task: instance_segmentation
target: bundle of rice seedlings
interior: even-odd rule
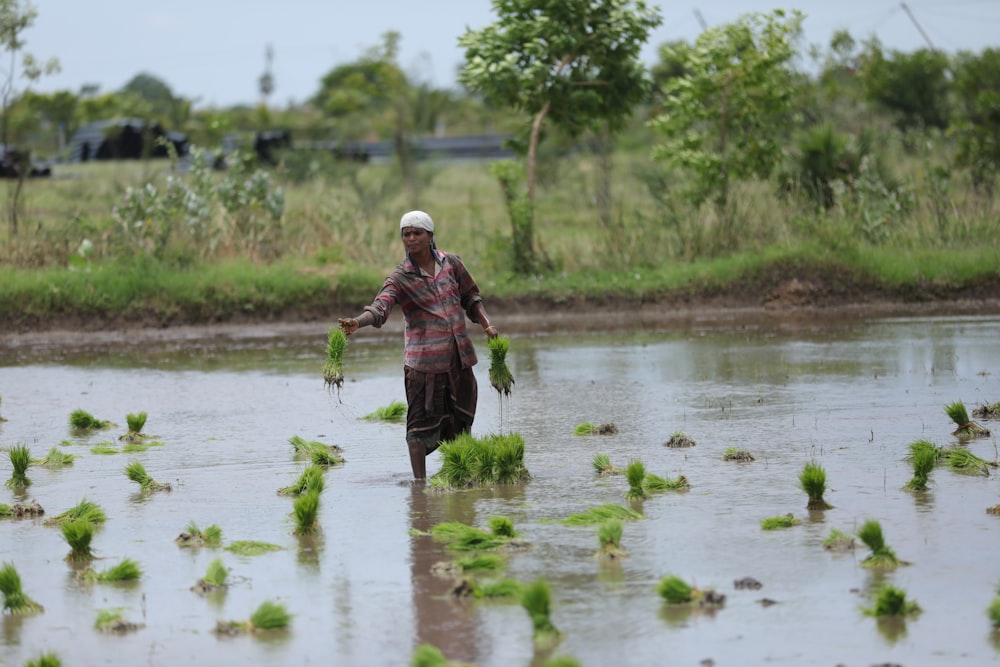
[[[511,579],[501,579],[494,581],[486,581],[484,582],[474,581],[472,585],[473,589],[472,594],[476,599],[520,598],[521,592],[523,588],[519,581]]]
[[[799,476],[800,485],[803,491],[808,495],[807,510],[822,510],[831,509],[832,505],[828,504],[823,497],[826,489],[826,475],[825,470],[822,466],[815,462],[810,461],[806,463],[803,470]]]
[[[377,421],[397,423],[402,422],[407,413],[407,403],[399,401],[394,401],[387,405],[376,408],[377,409],[362,418],[369,421]]]
[[[324,386],[329,390],[335,388],[339,391],[342,387],[344,382],[343,367],[343,356],[349,340],[345,334],[337,325],[329,328],[327,341],[326,358],[323,368]]]
[[[488,521],[491,533],[497,536],[512,539],[517,536],[517,532],[511,519],[503,516],[491,516]]]
[[[0,518],[12,518],[17,519],[38,517],[44,515],[44,509],[34,500],[29,503],[15,503],[13,506],[0,503]]]
[[[627,521],[643,519],[644,515],[639,512],[623,506],[611,503],[591,508],[584,512],[571,515],[560,522],[566,525],[572,525],[576,526],[600,524],[609,519],[617,519],[623,521]]]
[[[98,572],[88,569],[81,575],[85,580],[93,582],[112,582],[135,581],[141,578],[142,574],[142,570],[139,564],[131,559],[125,558],[118,564],[102,571]]]
[[[125,620],[120,610],[99,610],[97,618],[95,621],[95,629],[103,633],[116,634],[122,634],[140,629],[142,625]]]
[[[110,441],[104,441],[91,447],[90,452],[96,455],[111,455],[119,453],[118,448]]]
[[[648,472],[642,486],[649,492],[665,491],[669,490],[680,491],[685,491],[690,489],[690,484],[687,478],[683,475],[679,475],[674,478],[665,478]]]
[[[456,563],[459,569],[463,572],[490,572],[502,569],[506,566],[506,560],[503,555],[494,553],[478,553],[473,555],[464,557],[457,559]]]
[[[886,545],[880,523],[873,519],[869,519],[863,524],[858,532],[858,537],[871,551],[870,555],[862,561],[861,565],[865,567],[890,569],[902,564],[893,551]]]
[[[724,450],[723,460],[741,462],[750,462],[755,461],[755,458],[749,451],[735,447],[731,447]]]
[[[259,541],[247,540],[235,541],[225,547],[225,549],[238,555],[249,556],[261,555],[273,551],[281,550],[283,548],[274,544]]]
[[[533,635],[537,647],[552,647],[561,640],[561,634],[551,621],[551,595],[548,583],[543,579],[538,579],[523,587],[520,598],[521,604],[528,613],[533,625]]]
[[[221,558],[215,558],[209,563],[204,576],[199,582],[199,587],[215,589],[226,587],[229,570],[225,567]]]
[[[508,544],[512,540],[511,536],[488,531],[456,521],[438,523],[432,527],[431,534],[435,540],[445,544],[453,551],[483,551],[500,548]]]
[[[72,562],[82,562],[91,560],[94,556],[91,545],[95,529],[94,524],[84,519],[72,519],[64,521],[60,524],[62,535],[71,550],[66,559]]]
[[[864,610],[867,615],[878,617],[889,617],[908,616],[919,614],[921,609],[916,602],[907,600],[905,591],[889,584],[883,584],[877,592],[874,606]]]
[[[215,524],[213,524],[202,530],[193,519],[178,536],[175,540],[180,546],[220,546],[222,537],[222,528]]]
[[[967,410],[963,402],[958,401],[945,405],[945,411],[948,416],[957,426],[956,430],[951,435],[964,436],[977,437],[990,435],[990,431],[982,426],[970,420]]]
[[[42,612],[44,608],[24,593],[20,577],[13,564],[5,561],[0,569],[0,592],[3,596],[3,610],[15,615],[27,615]]]
[[[341,456],[343,449],[336,445],[331,445],[318,441],[308,441],[298,435],[294,435],[289,439],[289,443],[293,446],[296,456],[304,456],[310,459],[313,464],[320,466],[330,466],[339,465],[345,462],[345,459]]]
[[[598,539],[600,548],[594,557],[615,559],[627,556],[628,552],[621,547],[621,541],[624,525],[622,521],[617,519],[610,519],[598,525]]]
[[[146,437],[142,432],[148,418],[147,412],[130,413],[126,415],[127,433],[120,438],[122,439],[137,439]]]
[[[619,474],[621,472],[611,464],[609,455],[605,453],[596,453],[592,460],[592,465],[596,473],[600,475],[606,476]]]
[[[89,431],[106,429],[114,426],[109,420],[100,420],[96,418],[90,413],[82,409],[76,409],[70,414],[69,421],[70,426],[76,430],[84,430]]]
[[[324,489],[325,483],[323,475],[323,467],[313,464],[308,466],[304,469],[295,483],[278,490],[278,495],[295,496],[299,496],[308,492],[313,492],[320,493]]]
[[[19,444],[10,448],[8,454],[13,470],[11,478],[6,483],[7,487],[13,489],[23,489],[31,485],[31,480],[27,477],[26,472],[32,462],[31,454],[29,448],[23,444]]]
[[[317,521],[318,517],[320,493],[321,492],[314,490],[300,494],[296,499],[293,506],[293,511],[296,525],[294,530],[294,534],[302,536],[315,534],[319,529]]]
[[[125,468],[125,472],[128,478],[139,485],[142,492],[170,491],[172,487],[169,483],[161,483],[154,480],[146,471],[141,462],[134,460],[129,463]]]
[[[478,439],[467,432],[441,444],[440,448],[442,463],[440,471],[431,478],[432,486],[447,488],[466,488],[499,485],[515,484],[529,479],[530,475],[524,465],[524,439],[518,434],[494,434]]]
[[[545,663],[545,667],[581,667],[581,663],[575,658],[571,656],[557,656],[550,659]]]
[[[0,503],[0,518],[8,518],[13,517],[14,513],[12,507],[6,504]]]
[[[164,445],[163,441],[135,441],[129,440],[122,449],[122,453],[139,453],[147,451],[149,448]]]
[[[507,365],[506,360],[510,342],[507,337],[496,336],[488,340],[488,346],[490,351],[491,359],[489,370],[489,377],[491,386],[504,396],[509,396],[514,383],[514,379]]]
[[[629,488],[625,495],[626,500],[644,500],[647,496],[643,486],[646,475],[646,469],[644,464],[641,460],[633,459],[627,464],[625,475]]]
[[[673,433],[669,439],[664,445],[671,448],[682,448],[691,447],[696,445],[694,439],[688,436],[683,431],[679,430]]]
[[[254,612],[248,621],[218,621],[215,630],[219,634],[238,634],[251,633],[259,631],[280,630],[285,629],[290,625],[291,616],[282,604],[265,600]]]
[[[761,520],[761,528],[764,530],[774,530],[792,527],[799,524],[799,520],[789,513],[789,514],[768,517]]]
[[[930,475],[938,459],[940,450],[927,440],[917,440],[910,444],[910,458],[913,468],[913,476],[904,488],[917,491],[923,491],[927,489]]]
[[[661,580],[657,587],[657,591],[661,598],[668,604],[686,604],[692,602],[694,597],[694,588],[678,576],[674,575],[668,575]]]
[[[104,510],[97,504],[85,498],[75,506],[46,520],[45,525],[60,525],[67,521],[78,520],[83,520],[95,525],[95,526],[103,524],[106,520],[106,516]]]
[[[987,615],[994,629],[1000,629],[1000,595],[999,595],[993,599],[987,610]]]
[[[841,552],[852,551],[855,547],[855,539],[851,536],[843,532],[836,528],[832,528],[830,533],[823,543],[824,549],[836,552]]]
[[[595,435],[613,435],[618,433],[618,427],[613,423],[604,423],[599,425],[588,422],[584,422],[577,425],[574,429],[574,435],[582,436]]]
[[[77,455],[65,453],[54,446],[49,451],[46,456],[40,459],[33,459],[33,463],[44,467],[55,468],[72,465]]]
[[[953,449],[945,450],[944,457],[947,461],[950,469],[960,473],[989,476],[990,472],[990,468],[995,465],[965,449],[959,447]]]
[[[439,649],[431,644],[424,643],[418,646],[414,651],[409,664],[413,667],[447,667],[449,663],[447,659]]]
[[[57,654],[49,652],[50,653],[43,653],[36,658],[32,659],[25,663],[25,667],[61,667],[62,664],[60,659]]]

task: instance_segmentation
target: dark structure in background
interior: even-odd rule
[[[507,146],[508,135],[475,135],[419,138],[414,140],[412,144],[413,155],[418,159],[477,160],[511,159],[517,155]],[[313,150],[331,151],[337,159],[359,162],[384,162],[390,160],[393,156],[395,149],[392,141],[366,142],[337,142],[315,142],[307,147]]]
[[[178,132],[168,132],[157,123],[152,123],[139,119],[116,119],[93,122],[79,129],[72,139],[70,149],[70,162],[84,162],[92,160],[118,160],[168,157],[168,150],[159,140],[164,139],[172,144],[178,155],[182,157],[188,154],[189,143],[186,136]]]
[[[26,153],[12,146],[6,147],[0,144],[0,179],[19,179],[23,173],[30,178],[52,176],[51,166],[46,162],[39,161],[30,156],[30,152]]]

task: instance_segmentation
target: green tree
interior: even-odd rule
[[[654,157],[691,172],[694,182],[689,194],[696,206],[712,198],[726,224],[730,242],[733,235],[729,198],[731,181],[768,177],[781,155],[780,139],[784,132],[793,91],[794,73],[790,65],[794,55],[793,42],[800,33],[803,15],[796,11],[787,14],[781,9],[766,13],[749,13],[732,23],[707,29],[698,38],[693,48],[677,54],[683,61],[687,74],[670,79],[664,92],[663,111],[650,122],[662,136],[663,142],[654,147]]]
[[[865,93],[869,100],[892,113],[897,126],[901,131],[934,128],[943,130],[949,125],[949,63],[946,55],[935,50],[923,49],[908,54],[893,50],[887,57],[877,39],[872,39],[868,44],[862,59],[861,71]]]
[[[543,123],[547,119],[572,136],[603,123],[617,131],[636,105],[646,100],[650,89],[647,73],[638,58],[651,30],[661,23],[660,14],[641,0],[491,0],[498,21],[478,30],[469,29],[459,38],[459,45],[464,48],[466,61],[459,78],[464,85],[483,96],[486,103],[526,112],[530,118],[526,151],[526,207],[519,206],[511,210],[522,211],[517,219],[512,218],[515,268],[526,272],[537,268],[534,246],[534,208],[536,177],[536,159]]]
[[[992,197],[997,174],[1000,169],[1000,49],[985,49],[979,55],[968,52],[960,52],[956,58],[954,85],[957,100],[957,116],[954,128],[958,143],[957,164],[969,169],[976,189]]]

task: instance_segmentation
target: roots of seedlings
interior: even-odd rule
[[[97,629],[102,633],[109,634],[121,635],[136,631],[144,627],[144,625],[126,621],[120,618],[117,618],[98,625]]]
[[[690,437],[682,433],[674,433],[667,442],[664,443],[664,446],[672,448],[681,448],[692,447],[696,445],[696,442]]]
[[[987,437],[991,434],[990,430],[974,422],[970,421],[959,426],[956,430],[951,433],[955,436],[976,437]]]
[[[750,462],[755,461],[755,457],[750,452],[746,450],[734,448],[729,448],[724,453],[723,460],[727,461],[746,462]]]
[[[992,515],[996,516],[1000,516],[1000,504],[992,506],[986,509],[986,513]]]
[[[972,413],[972,416],[984,419],[1000,419],[1000,402],[982,406],[974,409]]]
[[[740,579],[734,580],[734,587],[738,590],[758,590],[762,587],[762,583],[751,577],[744,577]]]
[[[44,515],[44,509],[34,500],[29,504],[15,504],[11,506],[0,504],[0,518],[11,518],[15,519],[30,518],[35,518]]]
[[[194,592],[200,595],[207,595],[214,592],[227,590],[228,586],[226,584],[220,585],[213,584],[208,582],[203,579],[199,579],[191,589]]]

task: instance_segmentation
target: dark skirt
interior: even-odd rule
[[[408,406],[406,426],[408,442],[423,442],[430,454],[441,442],[452,440],[460,434],[471,430],[476,411],[478,388],[472,368],[461,368],[456,365],[449,372],[435,373],[426,373],[404,366],[404,383]]]

